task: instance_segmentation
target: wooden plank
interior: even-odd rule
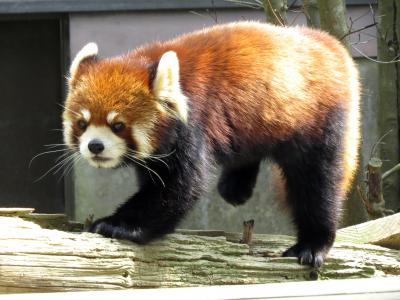
[[[139,299],[143,300],[158,299],[190,300],[205,299],[213,300],[222,299],[278,299],[282,300],[297,299],[301,298],[314,300],[321,299],[332,299],[361,300],[378,299],[382,300],[395,299],[400,299],[400,277],[392,277],[390,278],[358,279],[342,280],[336,280],[312,282],[298,282],[271,284],[243,285],[227,286],[197,287],[193,288],[145,289],[118,291],[101,291],[79,292],[55,293],[20,294],[8,295],[0,295],[0,299],[9,300],[23,300],[84,299],[88,300],[95,299]]]

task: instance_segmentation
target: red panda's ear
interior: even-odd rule
[[[98,53],[98,49],[97,44],[92,42],[85,45],[77,54],[73,60],[70,67],[69,74],[69,85],[72,86],[76,83],[78,79],[84,72],[87,66],[94,62],[96,59]]]
[[[158,64],[152,86],[153,92],[156,97],[163,107],[166,107],[168,112],[186,123],[187,121],[188,113],[187,100],[181,89],[180,82],[179,65],[179,61],[176,53],[172,51],[168,51],[162,55]]]

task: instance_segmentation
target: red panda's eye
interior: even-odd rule
[[[87,122],[83,120],[78,120],[77,123],[78,128],[82,130],[85,130],[87,127]]]
[[[113,124],[112,123],[111,127],[113,131],[113,132],[118,133],[116,132],[120,132],[125,129],[125,124],[121,122],[117,122]]]

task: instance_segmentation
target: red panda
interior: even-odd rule
[[[284,177],[287,199],[297,230],[297,243],[282,254],[297,257],[300,263],[320,267],[333,242],[340,215],[341,204],[351,183],[356,166],[359,141],[359,82],[357,70],[347,50],[335,39],[324,32],[300,27],[287,28],[252,22],[238,22],[213,27],[180,36],[170,41],[151,43],[119,57],[100,59],[96,43],[89,43],[77,54],[70,67],[69,90],[63,115],[65,143],[95,167],[115,168],[131,162],[137,167],[140,190],[115,211],[113,215],[97,220],[89,230],[109,237],[126,239],[143,244],[173,231],[179,222],[206,190],[208,179],[218,165],[223,169],[218,185],[219,192],[227,201],[235,205],[243,203],[251,196],[261,161],[270,158],[278,164]]]

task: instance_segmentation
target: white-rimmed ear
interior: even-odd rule
[[[96,43],[91,42],[91,43],[86,44],[77,54],[73,60],[70,67],[69,74],[70,72],[69,83],[73,84],[79,76],[81,72],[82,66],[84,62],[88,62],[96,58],[96,57],[98,53],[98,47]]]
[[[159,61],[153,85],[153,90],[154,94],[164,107],[167,107],[170,112],[184,122],[187,123],[188,113],[187,98],[183,93],[180,86],[179,65],[178,57],[174,51],[169,51],[164,53]]]

